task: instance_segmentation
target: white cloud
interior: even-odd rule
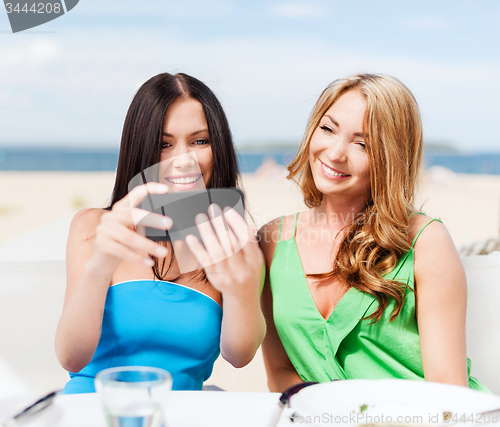
[[[1,45],[1,50],[0,73],[7,73],[6,78],[10,71],[15,79],[20,77],[13,71],[23,67],[36,67],[54,62],[60,53],[60,48],[58,43],[54,40],[43,38],[37,38],[28,40],[17,40],[9,46]]]
[[[445,139],[473,147],[477,143],[494,148],[498,141],[492,128],[497,112],[497,100],[500,96],[500,67],[489,64],[458,62],[453,63],[433,62],[392,55],[375,55],[336,48],[320,43],[315,39],[265,38],[210,40],[189,42],[173,39],[160,32],[133,32],[124,36],[115,32],[100,31],[92,34],[72,32],[52,45],[43,39],[19,38],[16,46],[0,46],[0,79],[2,130],[2,140],[11,139],[54,141],[119,141],[124,117],[133,94],[141,83],[159,72],[186,72],[207,83],[222,100],[237,142],[253,140],[297,140],[301,138],[311,108],[324,87],[334,79],[358,72],[379,72],[394,75],[410,87],[422,107],[426,134],[433,139]],[[31,55],[41,61],[38,67],[27,67]],[[11,57],[9,65],[5,65],[5,57]]]
[[[54,60],[59,55],[60,51],[58,44],[53,40],[43,39],[36,39],[29,47],[29,51],[28,55],[36,61],[41,62],[46,62]]]

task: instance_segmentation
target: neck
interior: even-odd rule
[[[350,198],[335,197],[326,195],[323,195],[323,199],[320,205],[315,208],[315,215],[328,219],[328,223],[336,228],[340,229],[352,223],[364,209],[367,202],[366,197]]]
[[[180,274],[182,274],[198,270],[201,266],[194,255],[191,251],[187,245],[185,241],[180,240],[174,241],[173,246],[176,264]]]

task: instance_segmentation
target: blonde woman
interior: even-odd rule
[[[371,379],[396,378],[435,381],[486,390],[478,381],[469,376],[470,362],[466,356],[465,324],[466,308],[466,279],[460,259],[445,226],[440,221],[415,211],[414,196],[423,151],[422,128],[418,106],[411,92],[398,80],[390,76],[362,74],[335,81],[325,89],[313,109],[302,145],[289,167],[289,175],[301,188],[308,211],[283,217],[265,225],[260,231],[261,247],[266,258],[267,274],[263,297],[263,307],[268,329],[263,348],[270,389],[278,392],[302,381],[326,382],[335,379]]]

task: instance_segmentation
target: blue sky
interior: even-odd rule
[[[414,92],[422,111],[425,136],[428,141],[444,142],[466,151],[500,151],[500,138],[494,129],[500,115],[500,2],[493,0],[415,1],[409,0],[291,1],[237,1],[82,0],[68,15],[26,32],[11,34],[6,12],[0,9],[0,144],[118,146],[124,117],[135,90],[148,78],[160,72],[185,72],[203,80],[216,92],[226,110],[237,146],[254,142],[299,141],[303,134],[309,113],[317,97],[330,81],[357,72],[379,72],[396,76]]]

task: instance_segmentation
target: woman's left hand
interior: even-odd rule
[[[196,219],[197,225],[205,248],[193,234],[186,237],[186,242],[190,249],[204,269],[207,277],[213,287],[223,294],[223,299],[234,298],[246,298],[250,295],[259,295],[264,273],[264,258],[257,241],[256,230],[248,226],[243,218],[233,209],[226,209],[224,214],[219,206],[212,204],[209,209],[210,221],[205,214],[199,214]]]
[[[265,323],[260,307],[260,292],[265,273],[264,264],[264,258],[257,241],[255,230],[248,226],[243,218],[233,209],[226,210],[224,214],[218,205],[211,205],[209,209],[210,222],[205,214],[199,214],[196,219],[197,225],[205,248],[193,234],[186,237],[186,241],[190,249],[204,269],[208,280],[216,290],[222,293],[223,305],[223,316],[221,328],[221,353],[224,358],[235,367],[243,367],[252,360],[265,335],[266,328]]]

